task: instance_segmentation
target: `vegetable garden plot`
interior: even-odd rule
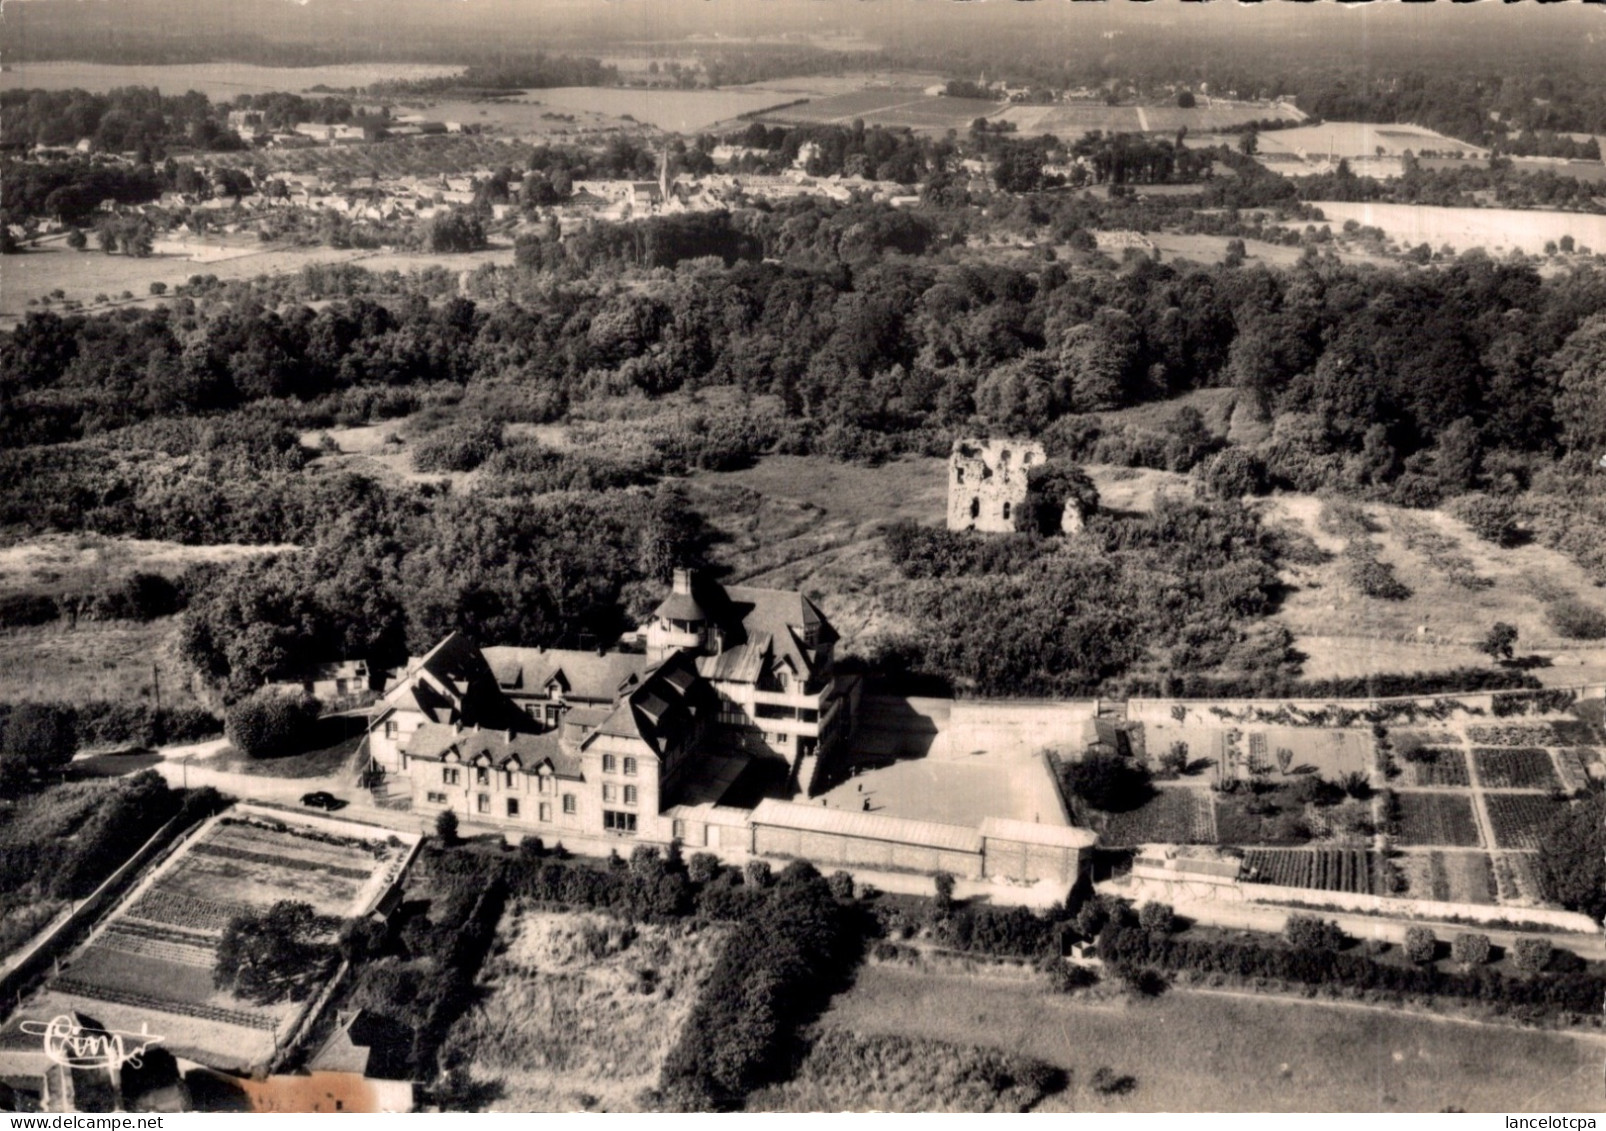
[[[1465,753],[1459,748],[1426,747],[1422,750],[1423,757],[1419,760],[1406,762],[1405,767],[1413,785],[1421,787],[1470,787],[1470,780]]]
[[[1211,796],[1208,791],[1185,788],[1159,789],[1150,803],[1130,812],[1109,814],[1100,841],[1112,846],[1131,846],[1149,843],[1215,843]]]
[[[1502,848],[1525,849],[1537,848],[1559,808],[1559,803],[1542,794],[1512,794],[1490,793],[1483,796],[1498,847]]]
[[[1466,730],[1469,741],[1476,745],[1511,747],[1546,746],[1561,744],[1553,724],[1546,722],[1524,722],[1520,723],[1481,724],[1469,725]]]
[[[1491,788],[1526,788],[1549,789],[1559,786],[1551,758],[1545,750],[1529,747],[1476,747],[1472,750],[1480,785]]]
[[[1373,865],[1370,853],[1363,849],[1251,849],[1244,854],[1245,867],[1251,882],[1275,885],[1367,894],[1372,891]]]
[[[1452,794],[1400,792],[1398,796],[1401,813],[1397,838],[1400,844],[1414,846],[1448,846],[1477,847],[1481,842],[1470,797]]]

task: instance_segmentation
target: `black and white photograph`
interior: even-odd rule
[[[1160,1125],[1155,1113],[1482,1113],[1483,1126],[1593,1129],[1606,1084],[1606,3],[1149,0],[7,0],[0,15],[0,1122],[128,1112],[136,1129],[236,1113],[743,1113],[1094,1113]]]

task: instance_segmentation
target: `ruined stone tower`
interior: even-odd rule
[[[969,440],[957,440],[950,455],[947,524],[949,530],[973,530],[985,532],[1008,532],[1016,529],[1016,512],[1026,502],[1028,470],[1045,462],[1045,451],[1039,443],[1027,440]]]

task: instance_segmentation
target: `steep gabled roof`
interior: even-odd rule
[[[396,710],[417,711],[433,723],[501,729],[529,730],[531,721],[504,695],[496,677],[479,648],[463,633],[453,632],[421,659],[413,662],[382,700],[383,707],[374,714],[374,725]]]
[[[600,702],[614,702],[638,681],[645,664],[644,656],[629,653],[492,646],[481,650],[502,689],[538,695],[555,678],[569,697]]]

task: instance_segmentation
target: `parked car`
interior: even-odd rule
[[[302,795],[301,802],[304,806],[319,808],[326,810],[334,810],[343,806],[346,802],[325,791],[316,791]]]

